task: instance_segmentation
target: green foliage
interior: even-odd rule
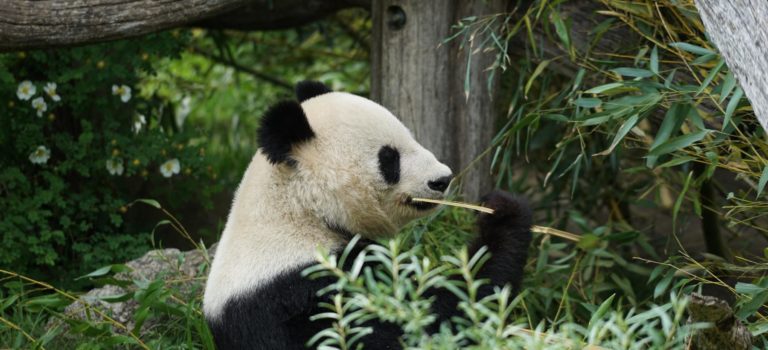
[[[178,32],[147,36],[141,39],[66,49],[34,51],[0,55],[0,98],[7,107],[0,112],[0,121],[5,127],[0,130],[0,146],[4,151],[0,156],[0,228],[3,233],[0,266],[61,279],[65,282],[74,275],[113,261],[127,260],[143,253],[150,247],[149,227],[144,223],[126,223],[124,217],[129,202],[149,188],[155,196],[176,204],[191,200],[204,202],[214,187],[199,194],[199,183],[211,178],[204,172],[206,164],[202,147],[193,143],[190,134],[182,131],[174,121],[172,106],[156,96],[140,96],[136,88],[142,74],[153,74],[153,61],[159,57],[176,57],[186,41]],[[163,174],[160,167],[175,158],[180,165],[169,179]]]
[[[14,348],[61,349],[215,349],[212,335],[203,316],[201,308],[205,279],[195,277],[206,275],[211,258],[204,246],[195,243],[197,256],[193,258],[195,270],[190,272],[184,263],[193,253],[179,254],[173,259],[162,251],[154,251],[151,259],[155,269],[166,265],[149,279],[145,275],[148,271],[133,274],[132,268],[122,264],[106,265],[77,279],[87,279],[103,287],[108,294],[78,296],[27,276],[0,269],[0,281],[4,282],[0,292],[0,343]],[[174,216],[157,204],[156,208],[162,210],[176,233],[189,239],[189,233]],[[110,304],[134,305],[128,320],[121,320]],[[139,200],[152,205],[158,203],[151,200]]]
[[[215,349],[212,337],[201,311],[203,281],[185,281],[182,287],[179,278],[185,277],[170,272],[153,280],[130,278],[131,269],[124,265],[111,265],[88,274],[88,278],[96,278],[100,284],[118,286],[123,293],[95,298],[82,298],[54,288],[47,284],[27,277],[6,273],[5,292],[0,291],[0,343],[14,348],[85,349]],[[137,305],[130,324],[122,323],[102,306],[93,306],[129,302]],[[74,311],[64,312],[67,306],[75,306]],[[151,322],[152,327],[142,327]]]
[[[318,265],[304,272],[311,276],[335,276],[339,280],[322,292],[332,294],[333,304],[322,305],[329,311],[318,315],[315,319],[331,319],[334,327],[321,331],[310,343],[319,349],[355,349],[360,347],[359,339],[372,331],[363,324],[372,317],[402,326],[404,333],[401,339],[406,349],[489,349],[510,348],[543,349],[603,348],[610,349],[685,349],[687,336],[692,329],[705,327],[701,324],[683,325],[686,300],[679,298],[673,293],[669,302],[659,306],[647,305],[641,309],[618,310],[614,304],[616,293],[598,305],[578,297],[566,302],[576,306],[549,320],[556,326],[546,328],[546,320],[537,320],[533,312],[541,310],[540,300],[555,301],[547,285],[527,284],[536,286],[515,297],[508,286],[497,290],[495,294],[482,299],[477,298],[478,288],[487,281],[474,279],[474,275],[487,256],[484,249],[470,257],[465,248],[454,255],[443,256],[440,263],[420,254],[419,245],[410,250],[403,250],[403,241],[394,238],[385,246],[371,246],[357,257],[350,270],[341,269],[347,256],[322,256]],[[429,335],[425,328],[436,321],[430,310],[431,301],[423,295],[430,288],[446,288],[458,296],[461,315],[452,320],[452,326],[444,324],[439,333]],[[557,285],[556,290],[567,289],[569,269],[558,268],[563,262],[537,262],[543,269],[531,273],[535,279],[546,279]],[[557,252],[545,246],[539,251],[545,256]],[[379,264],[375,270],[368,266],[363,268],[363,261]],[[612,254],[604,254],[606,262],[620,257]],[[587,277],[598,287],[602,284]]]

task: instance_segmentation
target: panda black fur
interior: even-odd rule
[[[330,326],[327,320],[309,321],[310,316],[319,313],[317,291],[330,283],[327,279],[305,279],[300,272],[315,263],[315,252],[321,247],[337,253],[344,248],[353,234],[362,235],[348,261],[377,238],[392,236],[407,222],[427,214],[435,206],[410,202],[411,197],[442,198],[452,172],[414,140],[409,130],[384,108],[370,100],[350,94],[332,91],[320,82],[302,82],[296,88],[299,102],[287,101],[275,105],[264,116],[259,132],[260,151],[254,156],[237,191],[209,276],[204,297],[204,313],[219,349],[305,349],[307,341],[319,331]],[[491,257],[478,273],[492,282],[481,290],[481,296],[492,293],[493,286],[511,284],[516,290],[519,286],[530,240],[531,213],[527,203],[497,190],[484,197],[485,205],[495,209],[495,215],[481,214],[478,219],[479,235],[470,248],[471,254],[484,245],[490,249]],[[374,332],[363,340],[366,349],[399,349],[400,328],[392,324],[371,322]],[[436,298],[432,309],[438,317],[435,327],[457,313],[457,297],[445,290],[435,289],[428,293]]]

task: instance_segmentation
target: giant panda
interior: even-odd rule
[[[328,280],[314,280],[302,277],[301,271],[314,264],[318,248],[337,253],[343,249],[354,235],[361,235],[353,254],[380,238],[392,237],[405,223],[434,211],[435,205],[412,202],[412,197],[442,198],[451,179],[451,170],[415,140],[409,130],[388,110],[368,99],[347,93],[334,92],[319,82],[301,82],[296,87],[297,101],[280,102],[266,111],[258,131],[259,150],[252,159],[237,190],[207,281],[203,303],[204,315],[219,349],[305,349],[307,341],[320,330],[331,327],[328,320],[309,321],[311,316],[320,312],[317,291],[328,284]],[[470,253],[486,245],[492,255],[478,274],[489,281],[480,294],[492,293],[493,286],[511,285],[518,289],[530,241],[531,214],[527,203],[504,192],[495,191],[485,197],[484,204],[495,209],[494,215],[482,214],[478,217],[479,234],[470,247]],[[374,332],[363,339],[364,349],[400,349],[399,328],[391,324],[371,321]],[[433,308],[439,323],[458,313],[456,296],[445,290],[432,290]]]

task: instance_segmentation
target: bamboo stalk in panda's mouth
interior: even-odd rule
[[[494,213],[493,209],[477,205],[467,203],[452,201],[431,199],[421,198],[413,198],[410,200],[418,202],[423,202],[437,204],[442,204],[451,206],[464,208],[478,211],[490,214]]]
[[[494,213],[493,209],[477,205],[467,203],[452,201],[421,198],[413,198],[410,200],[417,202],[422,202],[445,205],[470,209],[490,214]],[[533,225],[530,230],[534,232],[558,237],[576,242],[579,242],[581,236],[565,231],[549,227]]]

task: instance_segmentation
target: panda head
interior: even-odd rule
[[[451,170],[436,159],[434,155],[415,141],[410,131],[387,109],[365,98],[342,92],[333,92],[326,86],[317,82],[301,82],[296,88],[298,101],[284,101],[270,108],[262,120],[258,135],[261,154],[268,160],[281,190],[294,211],[298,209],[321,220],[331,229],[358,234],[371,238],[391,236],[409,221],[428,214],[435,206],[430,204],[411,202],[414,197],[438,199],[443,197],[452,176]]]

